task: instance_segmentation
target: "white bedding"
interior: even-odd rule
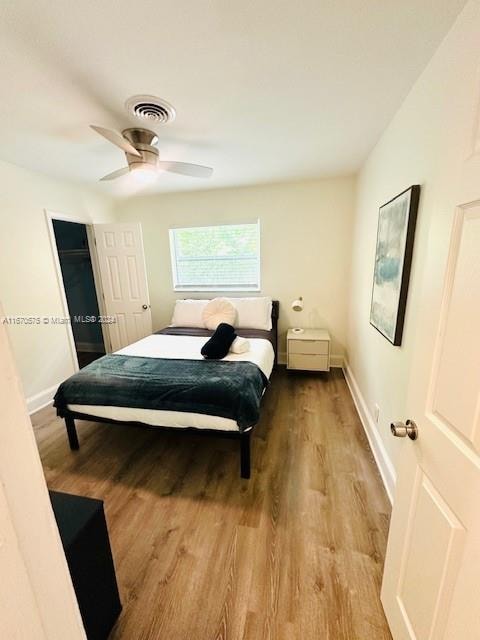
[[[108,419],[131,422],[137,421],[153,426],[223,430],[228,431],[239,431],[237,423],[231,419],[203,414],[110,406],[88,405],[68,405],[69,410]],[[200,352],[201,348],[209,338],[194,336],[161,335],[151,335],[116,352],[121,355],[160,358],[203,360]],[[232,361],[248,361],[257,365],[268,379],[272,372],[274,361],[274,349],[268,340],[256,338],[249,338],[250,350],[241,354],[229,353],[223,360]]]

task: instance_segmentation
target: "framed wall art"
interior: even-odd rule
[[[401,346],[413,250],[415,230],[420,191],[420,185],[413,185],[382,206],[379,212],[373,286],[370,315],[370,323],[395,346]]]

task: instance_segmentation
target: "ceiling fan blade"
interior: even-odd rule
[[[119,132],[102,127],[90,125],[91,128],[112,143],[121,149],[125,152],[136,156],[141,157],[141,155],[130,142],[123,137]]]
[[[115,179],[129,173],[130,170],[129,167],[124,167],[106,175],[99,180],[102,181],[107,181]]]
[[[209,178],[213,172],[212,168],[200,165],[188,163],[171,161],[159,161],[156,166],[161,170],[167,171],[187,176],[203,178]]]

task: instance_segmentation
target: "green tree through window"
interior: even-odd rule
[[[252,224],[228,225],[175,229],[170,230],[170,240],[174,285],[175,289],[200,290],[236,290],[258,290],[260,286],[259,275],[260,251],[259,222]]]

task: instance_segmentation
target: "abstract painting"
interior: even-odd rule
[[[370,315],[370,323],[395,346],[401,346],[413,249],[414,237],[420,190],[420,185],[413,185],[382,206],[379,211],[373,288]]]

